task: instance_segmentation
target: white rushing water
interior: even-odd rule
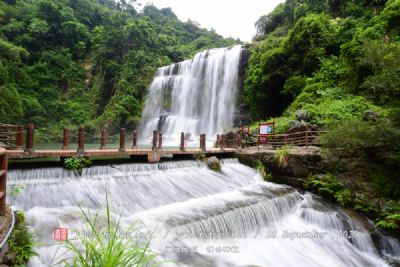
[[[165,145],[179,146],[180,132],[185,132],[188,145],[198,143],[198,136],[206,133],[209,142],[214,141],[216,135],[228,127],[232,127],[238,89],[238,76],[242,47],[239,45],[232,48],[220,48],[204,51],[195,55],[194,59],[159,68],[150,86],[140,126],[139,137],[140,142],[146,144],[150,143],[153,130],[157,130],[163,133]]]
[[[26,212],[26,220],[42,245],[36,249],[40,256],[31,259],[29,266],[33,267],[50,266],[59,260],[63,252],[59,244],[53,240],[53,229],[59,227],[65,227],[71,230],[82,229],[82,215],[78,205],[96,212],[105,208],[105,190],[107,190],[110,204],[116,214],[122,214],[121,223],[123,230],[139,222],[143,226],[142,231],[155,231],[151,243],[151,249],[159,253],[159,259],[174,259],[177,263],[166,263],[162,266],[223,267],[227,266],[300,267],[334,267],[399,266],[400,248],[398,241],[388,236],[379,235],[371,236],[367,229],[373,229],[366,220],[355,219],[340,209],[325,203],[309,193],[301,193],[290,187],[264,182],[256,171],[231,159],[223,161],[221,174],[210,170],[202,163],[197,161],[170,162],[155,164],[127,164],[92,167],[84,170],[81,175],[58,168],[27,170],[11,170],[9,174],[9,192],[14,187],[23,187],[22,193],[10,197],[10,201],[17,208]]]

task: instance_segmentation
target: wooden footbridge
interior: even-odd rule
[[[162,156],[171,156],[179,158],[186,157],[192,158],[197,154],[233,156],[236,153],[240,153],[240,150],[243,146],[242,139],[239,134],[218,135],[215,141],[215,147],[206,147],[207,139],[205,134],[201,134],[199,140],[199,146],[196,148],[185,147],[185,133],[180,133],[180,145],[175,148],[169,148],[163,147],[163,134],[153,130],[152,140],[149,140],[150,148],[139,148],[137,144],[137,132],[133,131],[131,136],[131,145],[126,146],[126,129],[121,128],[119,134],[119,148],[111,149],[107,147],[107,133],[104,128],[101,132],[101,136],[95,138],[100,139],[100,145],[98,149],[85,149],[85,138],[90,136],[83,127],[79,128],[77,135],[70,134],[69,128],[64,129],[60,149],[47,150],[41,149],[35,149],[34,145],[35,137],[35,129],[33,124],[28,124],[24,127],[20,126],[0,124],[0,216],[4,216],[7,210],[6,201],[7,176],[8,160],[11,159],[56,158],[66,158],[78,156],[80,157],[95,158],[103,157],[108,158],[127,157],[141,159],[153,163],[159,162]],[[262,142],[260,136],[258,136],[258,142],[248,144],[255,145],[266,144],[271,146],[292,145],[303,146],[318,145],[316,137],[319,133],[314,131],[305,131],[303,132],[280,135],[270,135],[264,138]],[[77,138],[77,149],[70,149],[70,136]]]
[[[70,149],[70,133],[69,129],[64,128],[62,146],[60,145],[60,149],[53,149],[39,150],[34,148],[35,132],[33,123],[26,126],[26,141],[24,144],[24,127],[20,126],[14,127],[15,132],[11,132],[15,135],[15,145],[8,143],[9,147],[6,153],[9,159],[25,159],[54,157],[65,158],[77,156],[84,157],[107,157],[107,158],[128,156],[132,158],[145,158],[152,163],[160,161],[161,156],[194,156],[198,154],[215,155],[231,154],[235,153],[240,146],[241,139],[239,135],[235,141],[235,146],[226,147],[226,140],[224,135],[218,136],[214,147],[206,148],[206,134],[200,135],[198,148],[193,148],[185,147],[185,134],[180,132],[180,145],[175,148],[163,148],[163,135],[154,130],[152,138],[149,148],[139,148],[137,144],[137,132],[133,130],[131,145],[126,146],[126,129],[121,128],[119,135],[119,148],[115,149],[107,148],[107,133],[104,128],[101,132],[99,149],[85,149],[85,139],[88,135],[85,131],[83,127],[80,127],[77,136],[78,149]],[[9,136],[6,140],[13,140]]]

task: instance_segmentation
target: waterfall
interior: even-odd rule
[[[67,227],[73,239],[75,231],[84,231],[80,206],[95,212],[105,208],[105,190],[116,218],[121,215],[122,230],[139,223],[143,232],[152,232],[151,249],[159,254],[158,258],[172,260],[176,263],[166,263],[161,266],[226,267],[241,266],[306,267],[331,267],[400,266],[400,246],[398,240],[380,233],[371,236],[372,224],[322,200],[312,194],[300,192],[291,187],[265,182],[255,170],[241,164],[235,159],[224,159],[219,173],[212,171],[201,161],[184,161],[153,164],[123,164],[91,167],[83,170],[81,174],[59,168],[9,170],[8,193],[16,186],[22,189],[22,193],[9,195],[10,203],[24,212],[29,227],[36,235],[40,244],[36,249],[40,257],[30,259],[29,266],[34,267],[52,266],[64,253],[63,248],[53,240],[53,229],[59,227]]]
[[[195,55],[194,59],[159,68],[150,86],[139,129],[139,140],[143,143],[148,143],[154,129],[163,133],[165,145],[178,145],[180,133],[185,132],[188,145],[197,142],[199,134],[206,134],[209,140],[213,140],[217,133],[222,133],[225,128],[233,126],[233,121],[238,90],[239,66],[243,47],[239,45],[232,48],[220,48],[204,51]]]

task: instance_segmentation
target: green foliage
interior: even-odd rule
[[[352,205],[355,197],[351,189],[345,187],[344,184],[339,181],[336,177],[330,174],[325,175],[320,177],[312,177],[306,182],[305,187],[310,190],[322,195],[327,198],[337,202],[340,205],[345,207]]]
[[[386,206],[382,212],[382,215],[378,219],[376,225],[384,229],[389,230],[399,230],[400,228],[400,202],[398,201],[389,201]]]
[[[340,153],[344,156],[349,156],[362,157],[368,159],[373,159],[376,161],[384,161],[386,160],[389,165],[391,159],[394,159],[391,151],[398,153],[399,150],[400,130],[394,127],[389,120],[382,118],[375,122],[359,119],[345,120],[338,124],[331,127],[333,128],[320,138],[326,148],[337,149],[336,153]]]
[[[276,149],[274,157],[277,164],[279,168],[285,168],[288,164],[290,153],[290,146],[286,145],[280,147],[277,149]]]
[[[92,214],[81,209],[83,217],[83,222],[86,229],[91,234],[85,235],[79,235],[78,240],[69,240],[63,241],[62,245],[73,255],[69,258],[61,260],[58,264],[74,267],[79,266],[83,267],[104,266],[122,267],[131,266],[137,267],[144,266],[157,266],[161,263],[153,263],[157,255],[149,250],[150,239],[145,241],[136,240],[133,236],[136,230],[131,227],[127,229],[122,229],[128,234],[121,236],[120,218],[114,220],[111,215],[111,211],[108,202],[108,197],[106,193],[106,207],[105,216],[101,217],[98,213]]]
[[[72,157],[64,160],[64,165],[66,169],[74,170],[78,170],[78,171],[82,170],[82,168],[90,166],[92,164],[91,160],[83,157]]]
[[[272,173],[270,173],[261,160],[257,160],[255,163],[256,170],[258,171],[261,176],[266,181],[271,181],[272,179]]]
[[[231,46],[239,41],[224,38],[213,32],[201,28],[193,21],[180,22],[170,9],[159,9],[148,4],[140,14],[128,1],[103,1],[81,0],[67,1],[41,0],[35,1],[21,0],[0,2],[0,39],[0,122],[17,123],[34,122],[37,128],[58,129],[64,126],[76,127],[80,125],[95,126],[106,125],[110,128],[133,127],[139,120],[147,87],[151,80],[157,67],[190,58],[198,51],[214,47]]]
[[[10,248],[10,250],[16,254],[15,261],[13,266],[20,267],[26,266],[27,263],[30,257],[37,255],[33,250],[34,245],[32,235],[26,227],[24,214],[18,210],[15,214],[16,218],[16,223],[14,229],[7,242]]]

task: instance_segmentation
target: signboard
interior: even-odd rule
[[[242,133],[247,133],[245,134],[249,133],[249,126],[243,126],[242,129]]]
[[[274,132],[274,123],[262,123],[264,124],[260,124],[260,130],[259,135],[262,136],[272,135]]]

